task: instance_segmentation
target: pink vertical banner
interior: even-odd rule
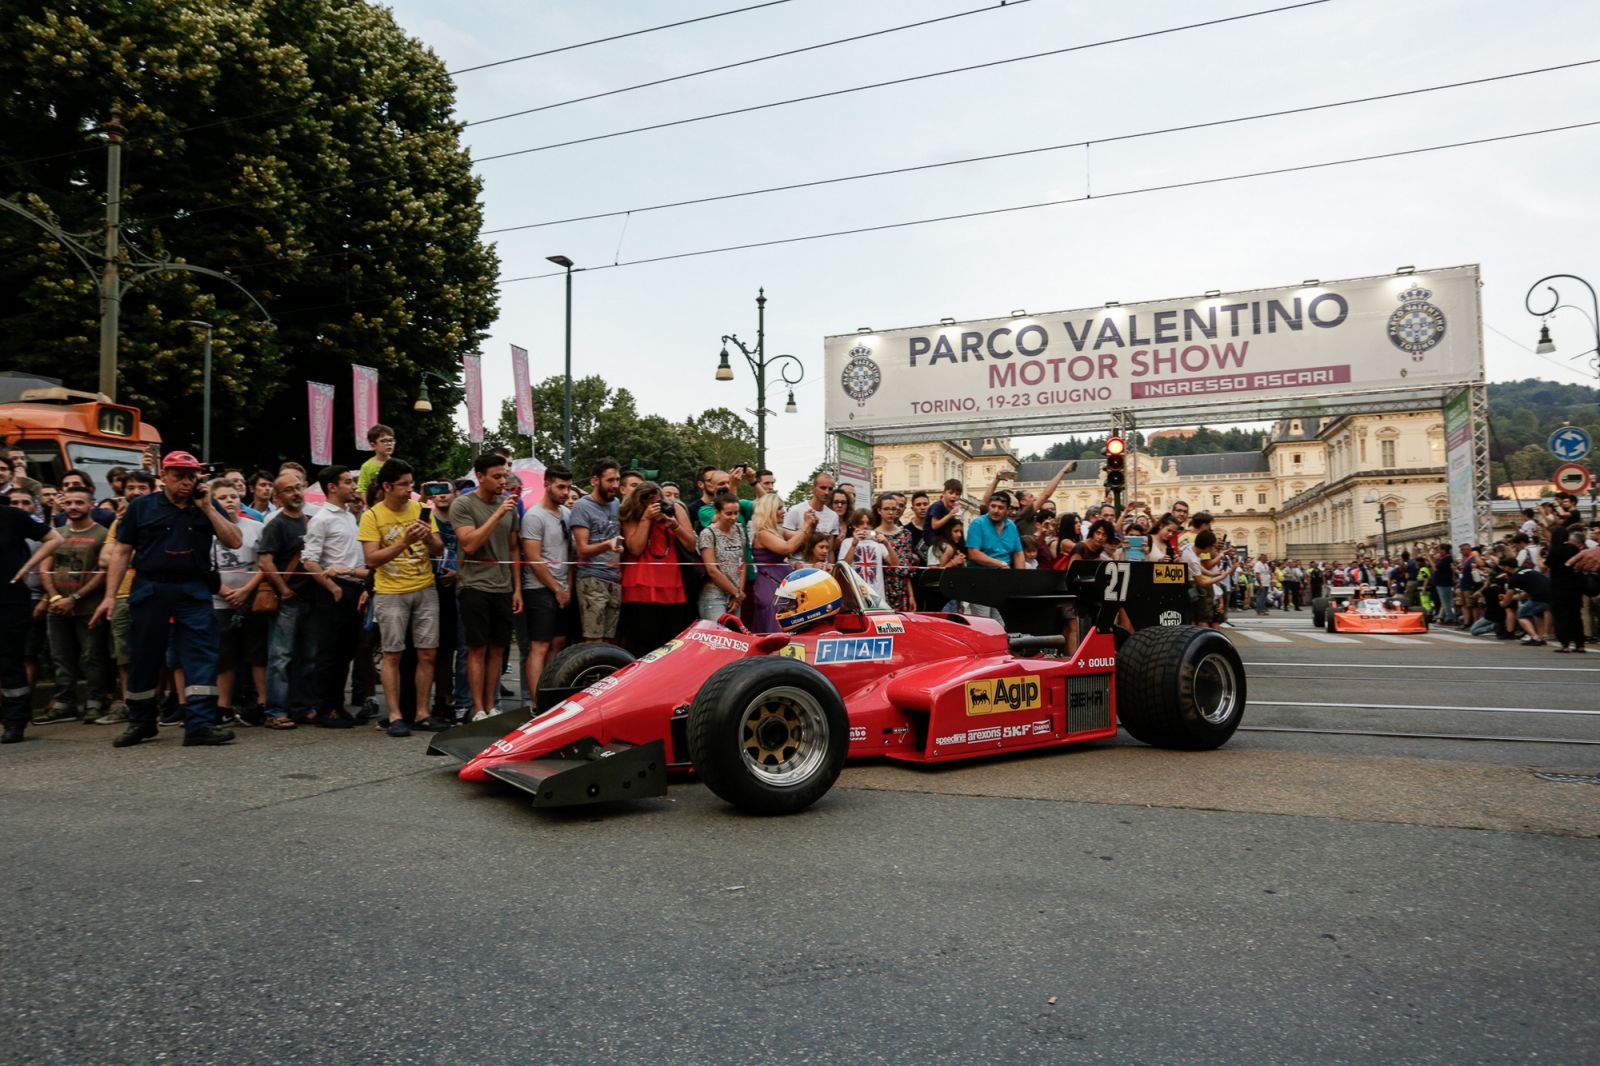
[[[319,467],[330,465],[333,460],[333,422],[335,398],[335,389],[334,385],[308,381],[308,415],[312,464]]]
[[[511,354],[515,394],[515,408],[518,430],[521,434],[531,436],[535,430],[535,422],[529,377],[528,350],[511,344]]]
[[[474,443],[481,443],[484,438],[481,367],[481,355],[463,355],[465,401],[468,413],[468,440]]]
[[[380,421],[378,405],[378,369],[366,366],[352,365],[353,429],[356,449],[363,451],[373,451],[372,445],[367,440],[367,431]]]

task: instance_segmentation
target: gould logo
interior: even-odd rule
[[[966,709],[969,716],[1039,710],[1042,706],[1042,693],[1039,675],[1026,675],[1021,677],[992,679],[967,682],[965,689]]]

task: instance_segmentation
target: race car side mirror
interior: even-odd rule
[[[867,621],[865,616],[859,612],[839,612],[835,620],[835,626],[840,632],[853,633],[865,632],[867,628]]]

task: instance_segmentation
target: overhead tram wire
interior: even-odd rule
[[[546,151],[725,117],[929,79],[946,75],[996,67],[1025,60],[1069,53],[1156,37],[1329,3],[1332,0],[1304,0],[1299,3],[1081,44],[1060,49],[917,75],[817,94],[754,105],[729,111],[717,112],[575,139],[473,158],[473,164]],[[237,201],[138,221],[142,223],[159,222],[239,207],[253,207],[254,201]],[[338,182],[301,191],[300,196],[374,184],[394,177],[394,171],[371,178]]]
[[[1070,204],[1176,190],[1423,154],[1600,126],[1599,119],[1541,129],[1347,158],[1095,194],[939,216],[676,253],[590,267],[588,273],[606,270],[747,250],[1012,213]],[[558,271],[499,279],[501,285],[561,276],[563,272]]]
[[[523,55],[462,68],[444,73],[452,79],[462,74],[562,53],[743,13],[787,3],[792,0],[766,0],[741,7],[574,43]],[[160,134],[161,139],[301,110],[325,101],[308,100],[302,102],[197,124]],[[0,167],[18,167],[103,150],[103,145],[91,145],[81,148],[18,160],[0,160]],[[131,144],[156,138],[126,137],[124,144]]]
[[[1103,137],[1082,141],[1051,145],[800,182],[525,224],[482,230],[479,236],[489,236],[557,225],[608,218],[843,183],[878,177],[891,176],[1101,144],[1113,143],[1349,106],[1425,94],[1598,64],[1599,58],[1530,70],[1318,104]],[[281,259],[264,260],[234,265],[233,269],[244,269],[290,262],[299,263],[348,254],[351,249],[341,249],[288,261]]]
[[[855,93],[896,86],[1078,52],[1109,45],[1129,43],[1196,29],[1205,28],[1322,5],[1332,0],[1301,0],[1301,2],[1087,43],[882,81],[641,126],[474,158],[474,164],[611,139],[638,133],[671,128],[780,107],[849,95]],[[479,121],[495,121],[504,116]]]
[[[1575,68],[1600,63],[1599,58],[1565,64],[1438,85],[1343,100],[1084,140],[854,174],[595,213],[480,231],[483,236],[676,208],[767,194],[965,165],[1222,126],[1412,96]]]
[[[1032,0],[1013,0],[1007,5],[990,4],[949,14],[759,56],[603,91],[464,123],[468,128],[543,112],[575,104],[609,97],[637,90],[677,82],[712,73],[716,73],[882,36],[910,29],[919,28],[973,15],[1013,9]]]
[[[791,0],[766,0],[742,7],[604,37],[527,54],[456,69],[446,73],[452,78],[467,73],[493,68],[579,49],[595,45],[636,37],[663,30],[685,26],[786,3]]]

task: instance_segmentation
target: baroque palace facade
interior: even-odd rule
[[[1436,410],[1319,418],[1286,418],[1274,424],[1257,451],[1159,457],[1136,451],[1129,465],[1130,499],[1144,500],[1158,516],[1180,499],[1215,516],[1215,529],[1236,545],[1255,553],[1312,560],[1346,560],[1362,552],[1380,553],[1383,536],[1379,507],[1386,511],[1387,539],[1391,552],[1444,536],[1448,515],[1442,414]],[[968,509],[977,514],[978,498],[998,470],[1017,470],[1016,487],[1038,492],[1060,470],[1061,462],[1021,462],[1007,438],[973,438],[875,446],[874,483],[876,491],[926,491],[936,495],[948,477],[963,481]],[[1082,460],[1055,492],[1058,511],[1082,514],[1102,501],[1100,460]]]

